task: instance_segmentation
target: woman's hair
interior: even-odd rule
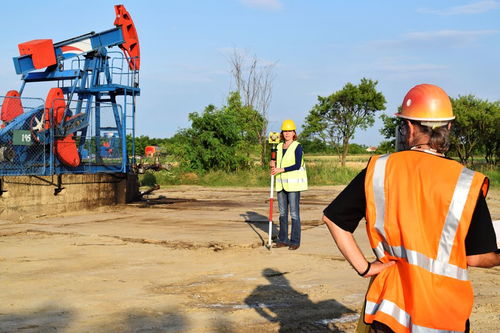
[[[428,126],[425,126],[416,121],[411,121],[412,125],[417,127],[421,134],[429,136],[429,140],[428,145],[433,149],[440,153],[446,153],[450,146],[450,139],[449,141],[450,129],[448,128],[448,124],[441,126],[433,128]]]
[[[280,134],[280,140],[283,141],[285,140],[283,135],[283,131],[281,131]],[[297,140],[297,135],[295,130],[292,132],[294,132],[293,141]]]

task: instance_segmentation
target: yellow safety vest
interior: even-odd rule
[[[303,191],[308,189],[307,175],[305,165],[304,158],[302,157],[300,170],[298,170],[280,173],[276,176],[276,191],[280,191],[284,189],[285,191],[290,192]],[[277,158],[276,167],[283,168],[291,166],[296,163],[295,158],[295,152],[297,145],[298,147],[299,142],[295,141],[290,144],[283,157],[283,143],[278,144],[277,151]]]
[[[484,175],[467,169],[457,162],[420,152],[405,151],[392,154],[373,157],[368,164],[365,182],[367,231],[373,251],[381,262],[395,261],[396,263],[376,276],[369,288],[366,298],[365,322],[379,321],[389,326],[394,332],[401,333],[416,332],[425,333],[463,332],[473,304],[473,293],[471,284],[467,277],[467,267],[465,241],[480,189],[486,195],[489,182]]]

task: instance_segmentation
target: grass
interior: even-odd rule
[[[221,187],[239,186],[246,187],[265,187],[270,185],[270,176],[269,169],[256,166],[251,169],[232,172],[226,172],[219,170],[202,173],[187,172],[183,171],[178,167],[174,167],[169,171],[149,172],[139,177],[142,186],[153,186],[154,184],[165,185],[195,185]],[[366,165],[368,160],[371,155],[366,154],[364,155],[351,155],[347,157],[346,166],[342,167],[337,156],[307,156],[306,161],[309,186],[342,185],[347,185]],[[477,164],[473,169],[483,173],[490,179],[490,188],[500,189],[500,169],[496,166],[482,164]]]
[[[366,164],[365,162],[362,167],[356,166],[355,167],[351,166],[341,167],[339,163],[330,161],[321,162],[312,163],[307,167],[308,179],[309,185],[347,185],[359,172]]]
[[[238,186],[257,187],[269,185],[270,179],[269,173],[261,168],[257,167],[249,170],[242,170],[234,172],[226,172],[219,170],[212,171],[204,173],[184,172],[178,168],[174,168],[170,171],[148,172],[139,177],[142,186],[153,186],[154,184],[167,185],[187,185],[218,186]]]
[[[258,166],[251,169],[228,172],[217,170],[204,173],[184,172],[177,167],[173,168],[169,171],[164,170],[156,172],[147,172],[139,177],[141,186],[153,186],[154,184],[167,185],[181,185],[226,186],[261,187],[269,186],[271,177],[269,169]],[[348,184],[353,177],[366,165],[366,161],[362,162],[356,161],[348,161],[345,168],[341,167],[337,157],[325,157],[324,158],[308,160],[306,162],[309,185],[313,186],[324,185],[339,185]]]
[[[486,175],[489,179],[490,187],[493,188],[500,189],[500,170],[498,166],[486,165],[482,165],[473,169]]]

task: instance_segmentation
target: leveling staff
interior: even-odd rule
[[[404,151],[374,157],[369,160],[368,165],[324,211],[323,219],[340,250],[359,275],[365,277],[374,276],[366,296],[364,322],[370,325],[371,332],[467,332],[473,301],[472,283],[467,278],[467,266],[490,267],[500,265],[500,254],[496,253],[497,246],[490,214],[485,199],[488,188],[488,179],[482,174],[468,169],[459,163],[443,156],[449,145],[451,122],[454,118],[449,97],[442,89],[434,85],[422,84],[412,88],[404,98],[401,111],[397,116],[401,119],[401,137],[408,148]],[[363,217],[367,220],[367,231],[371,246],[377,258],[373,263],[368,262],[355,241],[352,234]]]
[[[276,175],[276,187],[280,217],[279,216],[280,225],[278,239],[274,247],[278,248],[288,246],[289,250],[295,250],[299,248],[301,239],[301,234],[300,211],[299,207],[300,199],[300,192],[308,189],[307,177],[303,155],[302,148],[297,139],[295,122],[288,119],[282,122],[281,131],[281,137],[282,143],[278,144],[277,151],[277,161],[271,161],[271,174]],[[292,225],[290,239],[288,237],[288,210],[290,210]]]

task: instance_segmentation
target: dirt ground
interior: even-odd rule
[[[0,332],[298,332],[354,332],[368,280],[358,277],[337,250],[326,228],[320,221],[323,209],[343,187],[316,187],[304,193],[301,200],[302,245],[296,252],[284,248],[268,250],[263,244],[267,240],[268,188],[208,188],[192,186],[178,186],[155,191],[142,202],[56,216],[44,216],[21,222],[0,221]],[[470,269],[470,277],[475,289],[475,303],[471,320],[474,333],[498,332],[500,328],[500,267],[492,269]],[[494,220],[500,220],[500,191],[490,191],[488,201]],[[371,254],[363,228],[359,228],[355,235],[366,255]]]

